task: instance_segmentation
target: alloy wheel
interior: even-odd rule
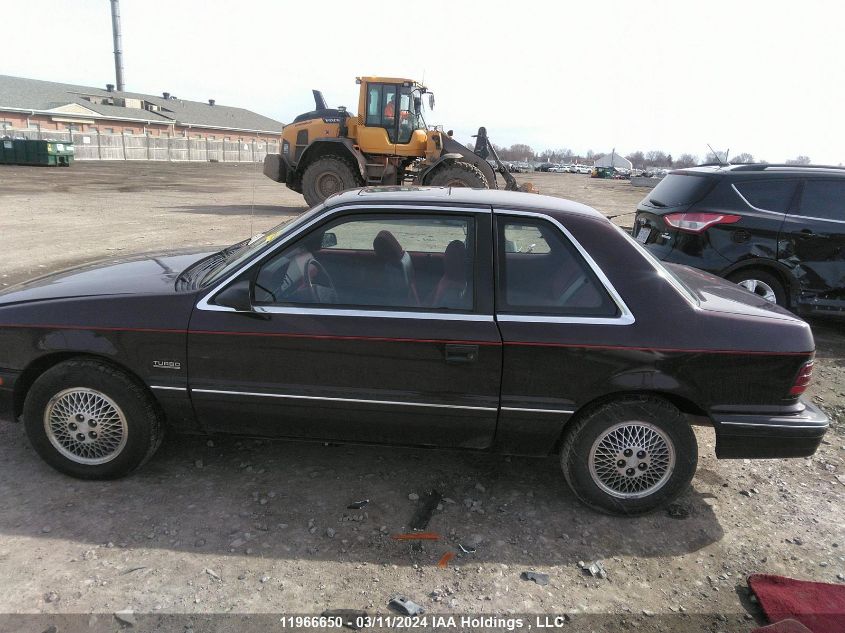
[[[589,470],[594,483],[605,492],[614,497],[626,499],[641,498],[655,493],[670,479],[675,465],[675,451],[671,440],[660,428],[647,422],[631,421],[614,425],[596,439],[589,454]]]
[[[775,303],[777,302],[774,289],[768,284],[760,280],[754,279],[748,279],[738,282],[738,285],[770,302]]]
[[[120,408],[113,400],[103,393],[89,388],[75,387],[60,392],[52,397],[45,408],[44,419],[44,426],[47,437],[56,450],[66,458],[78,464],[97,465],[106,463],[116,458],[126,445],[128,434],[128,426],[125,416]]]

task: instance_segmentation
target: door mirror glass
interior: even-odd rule
[[[248,280],[240,280],[230,285],[215,296],[214,303],[218,305],[231,308],[241,312],[252,311],[250,295],[250,284]]]
[[[325,232],[322,237],[321,244],[321,248],[331,248],[337,246],[338,243],[337,236],[334,232]]]
[[[433,93],[429,93],[428,101],[429,105],[429,109],[433,111],[433,110],[435,106],[435,98]]]

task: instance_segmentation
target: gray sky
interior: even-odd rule
[[[321,88],[330,104],[357,110],[356,75],[385,75],[422,79],[436,94],[437,104],[427,121],[452,128],[463,142],[482,124],[499,146],[523,141],[536,149],[568,147],[578,152],[662,149],[676,155],[686,151],[704,157],[707,144],[775,162],[806,153],[817,163],[845,163],[845,130],[841,121],[845,90],[845,63],[841,35],[845,4],[832,1],[616,1],[544,2],[533,0],[484,1],[364,2],[249,0],[122,0],[125,72],[128,90],[157,94],[168,91],[180,97],[245,107],[286,122],[312,107],[310,88]],[[101,86],[114,81],[109,0],[41,0],[15,4],[4,29],[0,74]]]

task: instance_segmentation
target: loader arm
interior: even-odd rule
[[[509,191],[517,191],[521,190],[519,185],[513,176],[501,161],[495,149],[487,136],[486,128],[482,126],[478,129],[478,134],[473,136],[476,140],[475,148],[474,152],[480,157],[486,160],[491,156],[496,163],[497,170],[503,177],[506,183],[505,189]]]

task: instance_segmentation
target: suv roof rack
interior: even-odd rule
[[[845,166],[819,165],[800,165],[781,163],[783,164],[775,164],[756,163],[752,164],[727,165],[733,167],[733,171],[763,171],[769,168],[807,169],[838,170],[845,170]]]

